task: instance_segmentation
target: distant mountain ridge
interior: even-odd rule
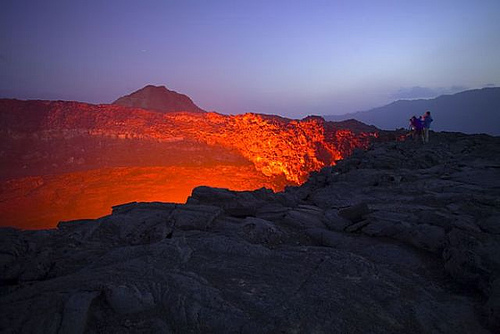
[[[139,108],[158,111],[167,112],[187,111],[192,112],[206,112],[198,107],[188,96],[169,90],[164,86],[148,85],[128,95],[119,98],[115,101],[112,104],[135,108]]]
[[[419,116],[429,110],[434,118],[431,128],[436,130],[469,133],[485,133],[493,135],[500,135],[500,87],[493,87],[466,91],[451,95],[444,95],[431,99],[407,100],[399,100],[384,106],[365,111],[341,115],[332,115],[324,116],[325,120],[334,121],[344,120],[353,118],[364,123],[374,125],[379,128],[390,130],[407,127],[409,118],[414,115]]]

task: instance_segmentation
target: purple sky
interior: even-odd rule
[[[0,97],[73,100],[94,103],[108,103],[148,84],[162,85],[188,95],[203,109],[233,114],[248,112],[271,113],[296,118],[312,114],[340,114],[378,107],[399,98],[433,97],[441,94],[500,84],[500,0],[376,0],[315,1],[231,0],[218,1],[190,0],[165,1],[93,0],[5,0],[0,6]]]

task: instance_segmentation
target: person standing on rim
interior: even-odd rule
[[[411,116],[413,117],[410,120],[410,125],[411,131],[412,129],[411,135],[414,141],[419,141],[420,139],[423,143],[424,142],[423,131],[423,123],[420,119],[415,116]]]
[[[422,116],[423,122],[423,132],[424,142],[427,143],[429,142],[429,133],[430,125],[433,120],[430,114],[430,111],[428,111]]]

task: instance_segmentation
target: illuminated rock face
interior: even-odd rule
[[[209,118],[222,125],[220,131],[204,133],[203,137],[218,144],[237,149],[243,156],[252,161],[256,169],[268,176],[284,175],[289,182],[300,184],[304,182],[310,172],[331,164],[350,154],[355,147],[366,147],[374,133],[355,133],[347,129],[339,129],[320,118],[311,118],[300,121],[284,119],[279,117],[254,114],[248,114],[233,116],[225,116],[212,113]]]
[[[0,133],[2,158],[5,162],[0,168],[2,183],[0,214],[4,225],[17,225],[30,220],[24,227],[48,227],[49,222],[53,226],[60,220],[81,218],[82,206],[96,208],[85,212],[87,217],[95,217],[109,213],[110,206],[129,201],[167,201],[184,202],[193,187],[200,185],[223,187],[239,190],[249,190],[265,187],[280,191],[287,185],[297,185],[304,182],[310,172],[332,164],[350,154],[356,147],[365,148],[376,134],[375,129],[357,124],[363,131],[354,131],[318,117],[310,117],[299,121],[273,116],[250,114],[232,116],[201,112],[159,112],[116,105],[93,105],[77,102],[0,100]],[[13,220],[14,207],[26,207],[25,213]],[[166,183],[158,182],[167,179]]]

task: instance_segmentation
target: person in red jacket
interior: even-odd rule
[[[418,140],[419,137],[424,143],[423,130],[423,125],[422,121],[415,116],[411,116],[413,117],[410,120],[410,127],[412,131],[412,136],[414,140]]]

